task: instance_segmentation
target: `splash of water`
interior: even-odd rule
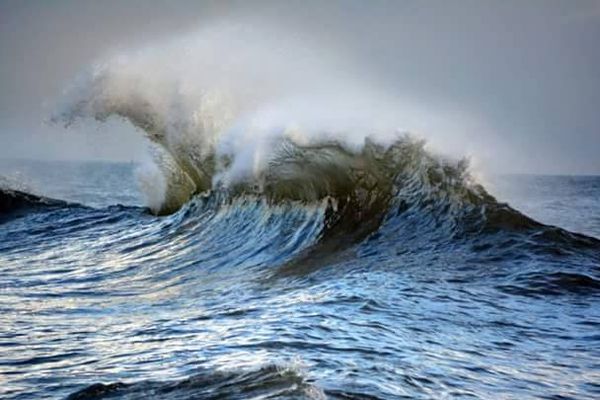
[[[138,176],[149,205],[156,214],[174,212],[194,194],[216,189],[249,188],[261,192],[266,189],[276,197],[285,195],[306,200],[339,194],[340,186],[356,181],[351,170],[373,177],[377,157],[367,156],[378,146],[389,148],[403,138],[402,131],[423,132],[429,125],[419,121],[435,121],[434,115],[391,96],[351,70],[350,66],[317,46],[309,46],[301,40],[266,29],[261,30],[238,24],[224,23],[160,45],[119,54],[100,63],[84,73],[65,94],[64,101],[52,118],[68,125],[87,118],[104,121],[112,117],[120,117],[139,129],[151,143],[153,166],[142,168]],[[375,185],[390,186],[377,177]],[[273,182],[286,182],[283,187]]]

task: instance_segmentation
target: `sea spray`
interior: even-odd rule
[[[142,173],[141,188],[147,192],[148,205],[157,213],[171,213],[186,202],[192,194],[239,185],[262,187],[261,178],[275,174],[270,168],[283,156],[278,152],[284,147],[315,148],[333,143],[347,153],[360,154],[367,142],[389,147],[408,131],[420,134],[444,113],[420,108],[417,103],[402,100],[379,88],[344,62],[313,43],[308,44],[288,34],[276,35],[277,31],[224,22],[164,43],[118,54],[99,62],[81,75],[65,93],[63,101],[53,116],[53,120],[68,125],[87,118],[103,121],[114,117],[121,118],[133,125],[153,144],[151,154],[163,178]],[[446,136],[455,132],[449,119],[442,119]],[[344,168],[345,160],[334,160],[329,153],[329,165],[340,162],[339,168]],[[440,141],[430,139],[429,145],[451,151],[451,147],[435,145]],[[157,184],[148,184],[149,176],[157,178]]]

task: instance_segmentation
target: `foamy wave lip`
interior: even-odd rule
[[[157,167],[143,169],[151,172],[138,174],[149,205],[156,214],[174,212],[195,193],[242,184],[261,189],[265,175],[274,176],[273,163],[281,158],[281,149],[290,145],[307,148],[335,143],[347,153],[361,154],[367,142],[387,146],[399,140],[399,132],[412,131],[419,132],[431,125],[438,113],[428,113],[407,102],[402,102],[377,89],[363,76],[353,73],[348,65],[322,49],[281,33],[233,23],[224,23],[156,46],[119,54],[98,64],[82,75],[64,95],[62,103],[51,119],[68,125],[83,119],[105,120],[114,117],[123,119],[139,129],[152,144],[151,158]],[[323,153],[329,166],[338,162],[328,146]],[[339,167],[347,166],[346,156],[341,156]]]

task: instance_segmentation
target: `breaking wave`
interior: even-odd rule
[[[386,95],[349,73],[332,74],[339,62],[288,37],[274,39],[265,31],[224,24],[161,45],[123,53],[99,63],[80,77],[65,94],[63,103],[54,114],[53,121],[69,125],[88,119],[103,121],[112,118],[120,118],[131,124],[148,139],[154,163],[139,171],[140,183],[153,214],[172,214],[198,195],[214,204],[222,205],[237,199],[256,199],[266,204],[315,205],[324,213],[319,255],[362,241],[377,232],[386,220],[404,220],[423,227],[436,227],[428,236],[455,239],[467,236],[475,238],[484,232],[488,238],[499,232],[537,233],[557,240],[584,241],[589,239],[541,224],[493,198],[472,176],[467,159],[443,156],[431,150],[428,142],[406,131],[420,131],[423,126],[413,121],[433,117]]]
[[[426,114],[377,90],[364,79],[335,69],[342,66],[316,50],[309,50],[295,39],[267,39],[269,34],[246,27],[222,25],[157,46],[120,54],[96,65],[80,77],[65,94],[63,103],[52,117],[53,121],[69,125],[88,118],[103,121],[113,117],[123,119],[138,129],[149,141],[154,164],[140,171],[140,181],[150,207],[157,215],[175,212],[195,194],[220,190],[236,195],[243,193],[261,194],[274,201],[285,199],[308,202],[330,197],[341,201],[386,203],[392,194],[398,175],[413,176],[432,174],[435,169],[465,183],[464,161],[452,167],[450,163],[425,152],[423,142],[408,136],[407,131],[418,131],[424,126],[413,121],[426,118]]]
[[[578,395],[596,390],[583,380],[596,364],[592,353],[578,351],[595,347],[583,334],[597,328],[592,315],[599,293],[600,241],[538,222],[492,197],[473,176],[466,159],[439,155],[453,152],[427,130],[435,115],[394,99],[332,55],[284,35],[224,24],[163,44],[106,58],[81,76],[66,93],[52,120],[67,125],[118,118],[134,126],[148,141],[152,161],[137,173],[149,208],[114,206],[103,208],[84,207],[6,188],[0,190],[0,261],[5,343],[11,355],[3,362],[11,397],[62,394],[69,399],[306,398],[492,397],[500,391],[529,398],[543,393],[568,393],[560,382],[571,381]],[[308,372],[275,361],[296,354],[308,359]],[[452,142],[463,144],[450,125],[444,123]]]

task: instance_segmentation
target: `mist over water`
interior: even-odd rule
[[[524,5],[486,3],[465,0],[451,5],[437,0],[424,4],[412,0],[396,4],[384,1],[364,5],[360,2],[253,2],[199,2],[183,0],[167,3],[160,1],[146,7],[138,0],[126,3],[114,1],[100,5],[88,1],[72,3],[60,0],[51,7],[42,4],[5,1],[0,6],[6,22],[1,25],[0,44],[4,68],[0,72],[0,80],[10,95],[2,98],[0,133],[7,139],[0,151],[2,157],[139,160],[143,141],[124,125],[107,128],[84,123],[69,131],[40,125],[61,91],[86,65],[107,62],[115,53],[128,54],[153,46],[159,54],[167,41],[182,42],[182,37],[200,31],[215,38],[214,65],[222,58],[233,60],[242,49],[242,59],[257,48],[267,48],[250,64],[273,71],[271,62],[300,73],[305,66],[322,78],[328,73],[333,79],[298,80],[298,86],[336,93],[335,99],[352,97],[341,90],[330,90],[336,77],[343,75],[337,82],[356,88],[357,82],[379,93],[370,97],[382,99],[382,91],[392,98],[401,98],[402,119],[394,128],[423,127],[424,136],[437,135],[442,152],[476,157],[481,165],[495,172],[565,173],[582,174],[598,173],[597,157],[599,120],[594,105],[598,103],[598,84],[596,43],[600,26],[596,2],[531,1]],[[235,39],[224,39],[218,26],[229,28],[241,27],[237,45],[248,35],[248,49],[218,47],[218,43],[235,45]],[[183,64],[187,54],[177,51],[176,62],[165,53],[164,64]],[[407,122],[407,116],[416,108],[420,115]],[[281,85],[290,79],[267,79]]]
[[[226,188],[244,182],[263,188],[265,175],[273,175],[271,166],[286,148],[295,147],[303,148],[335,144],[342,152],[359,153],[370,142],[386,147],[406,137],[407,133],[428,135],[428,147],[450,154],[465,146],[461,144],[462,136],[449,118],[440,119],[441,110],[426,109],[398,97],[375,85],[373,79],[360,75],[345,60],[328,57],[328,50],[276,29],[232,22],[223,22],[194,33],[141,49],[124,52],[99,63],[80,77],[65,94],[63,103],[51,120],[68,125],[88,119],[104,121],[110,118],[121,118],[135,127],[151,142],[150,153],[163,176],[157,176],[155,167],[150,173],[140,169],[141,186],[163,193],[146,193],[153,210],[160,213],[174,211],[188,200],[190,195],[219,187]],[[344,155],[324,151],[313,154],[327,158],[316,162],[344,164]],[[163,182],[149,186],[148,181]],[[307,171],[295,171],[299,176]]]

